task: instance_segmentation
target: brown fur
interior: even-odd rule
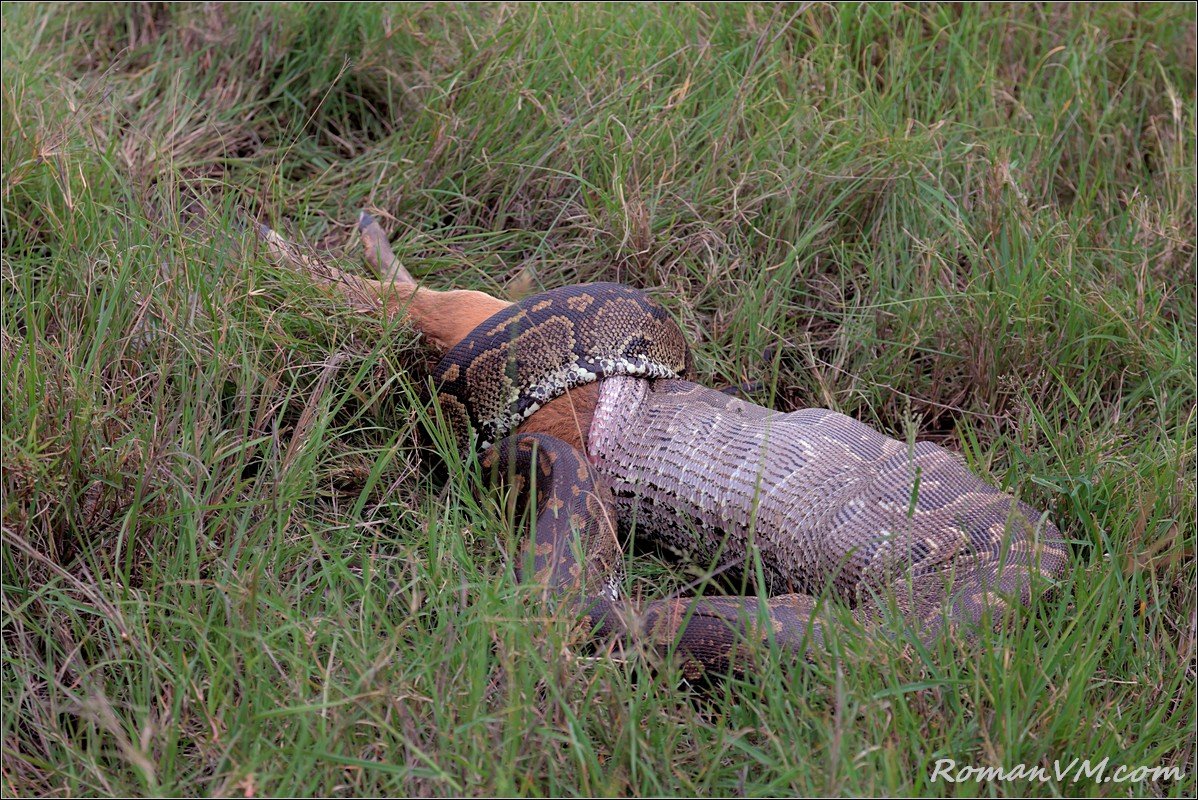
[[[338,290],[356,310],[372,312],[381,307],[388,317],[402,313],[407,315],[414,326],[422,332],[431,345],[443,352],[455,346],[483,321],[511,304],[479,291],[465,290],[437,291],[405,283],[386,283],[362,277],[331,268],[326,268],[327,275],[311,271],[315,279]]]
[[[551,401],[536,412],[517,428],[517,433],[544,433],[555,437],[581,452],[586,454],[586,443],[598,399],[600,383],[596,382],[569,390],[563,395]]]
[[[281,257],[308,271],[314,279],[340,292],[354,308],[368,313],[381,309],[388,317],[405,314],[432,346],[443,353],[455,346],[483,321],[512,304],[482,292],[469,290],[437,291],[423,288],[406,281],[383,282],[348,273],[313,259],[297,256],[271,231],[266,240]],[[598,398],[598,383],[574,389],[546,404],[518,428],[519,433],[545,433],[556,437],[583,453]]]
[[[444,353],[455,346],[482,322],[511,304],[481,292],[468,290],[437,291],[402,285],[377,284],[377,291],[389,316],[404,311],[432,345]],[[589,430],[598,399],[598,383],[573,389],[548,403],[536,412],[516,430],[520,433],[544,433],[555,437],[584,453]]]
[[[393,295],[385,299],[387,314],[393,314],[404,308],[415,326],[420,329],[431,344],[444,352],[456,345],[485,320],[510,304],[478,291],[462,290],[439,291],[416,289],[414,295],[409,292],[397,297]],[[517,433],[544,433],[555,437],[583,453],[598,398],[598,383],[576,388],[551,401],[532,415],[517,429]],[[398,286],[394,291],[402,292],[408,287]]]
[[[387,312],[393,314],[404,308],[415,326],[420,329],[431,344],[444,352],[456,345],[485,320],[511,304],[481,292],[468,290],[435,291],[416,287],[414,294],[409,287],[399,286],[384,294]]]

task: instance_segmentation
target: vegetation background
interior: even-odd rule
[[[1195,788],[1195,18],[1192,4],[1015,5],[150,5],[5,5],[3,11],[3,299],[2,790],[5,795],[687,794],[1193,795]],[[702,694],[626,660],[589,655],[571,618],[546,616],[512,577],[515,535],[427,411],[428,354],[408,328],[355,314],[256,251],[242,224],[248,215],[357,266],[353,222],[363,206],[381,215],[404,265],[432,287],[475,287],[502,294],[602,278],[646,287],[666,303],[690,335],[704,382],[765,381],[761,402],[782,409],[831,406],[899,437],[918,435],[961,452],[979,474],[1049,511],[1073,543],[1073,563],[1056,596],[976,646],[947,638],[930,650],[862,635],[803,665],[760,652],[755,673]],[[935,760],[1004,767],[1107,758],[1114,764],[1179,766],[1186,778],[1170,782],[930,783]],[[630,593],[658,597],[693,579],[693,567],[647,555],[631,561]]]

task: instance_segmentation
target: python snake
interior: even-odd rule
[[[1063,574],[1068,560],[1067,543],[1047,517],[975,477],[958,456],[932,443],[903,444],[833,410],[808,409],[782,414],[690,382],[691,362],[684,335],[661,306],[641,291],[617,284],[601,283],[567,287],[531,296],[487,319],[448,352],[433,371],[440,404],[465,447],[474,428],[493,474],[514,484],[518,504],[532,512],[534,533],[527,545],[531,569],[518,574],[571,603],[599,637],[617,637],[680,654],[686,675],[739,669],[738,643],[764,639],[800,655],[824,640],[828,632],[827,602],[843,603],[866,626],[898,621],[927,642],[947,623],[967,634],[980,623],[1000,621],[1010,604],[1026,604]],[[740,570],[760,597],[686,597],[635,605],[621,596],[623,562],[617,529],[635,529],[716,569]],[[583,453],[555,437],[511,432],[552,398],[590,382],[601,382]]]

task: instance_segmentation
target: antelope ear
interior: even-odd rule
[[[364,250],[366,263],[383,283],[416,284],[414,279],[401,264],[395,255],[384,230],[375,218],[363,209],[360,213],[358,224],[359,235]]]
[[[359,220],[359,233],[366,250],[366,261],[383,280],[364,278],[331,266],[313,253],[289,242],[265,225],[257,225],[258,236],[270,257],[277,263],[307,274],[317,283],[341,294],[353,309],[365,313],[383,313],[389,317],[404,314],[435,348],[445,351],[454,346],[485,320],[511,304],[483,292],[468,290],[436,291],[419,287],[409,273],[399,264],[380,226],[370,215],[363,213]]]
[[[482,292],[466,290],[453,290],[440,292],[423,288],[404,290],[416,286],[416,282],[395,256],[385,232],[374,217],[363,210],[359,216],[358,227],[367,263],[379,278],[387,313],[391,315],[405,311],[415,327],[421,330],[432,345],[443,351],[450,349],[488,318],[511,304]]]

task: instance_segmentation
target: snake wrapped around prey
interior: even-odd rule
[[[693,383],[685,337],[661,306],[641,291],[617,284],[599,283],[565,287],[529,297],[492,315],[449,350],[433,372],[440,403],[465,446],[472,428],[488,454],[484,463],[514,483],[519,503],[532,510],[531,570],[520,574],[572,603],[598,633],[680,653],[687,673],[735,669],[738,643],[765,639],[798,654],[824,641],[829,623],[824,600],[842,603],[867,627],[886,619],[902,621],[926,642],[949,624],[967,634],[981,623],[999,621],[1012,604],[1025,605],[1063,574],[1068,558],[1067,543],[1046,516],[977,478],[958,456],[930,442],[900,443],[847,416],[821,408],[779,413]],[[623,566],[617,528],[630,529],[687,553],[717,571],[737,568],[754,577],[759,597],[684,597],[635,605],[621,596]],[[585,453],[550,435],[512,432],[546,403],[572,388],[598,382],[598,400],[583,440]]]

